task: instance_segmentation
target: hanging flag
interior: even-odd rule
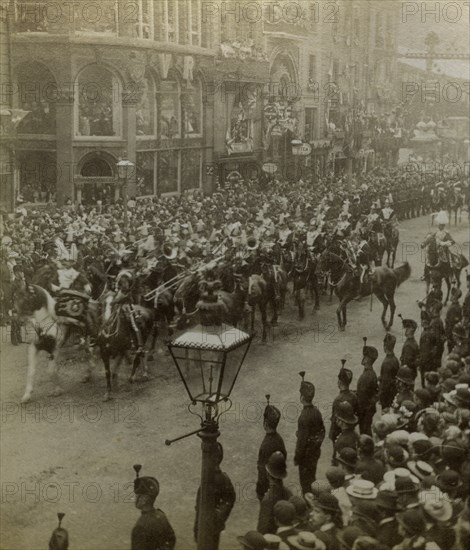
[[[164,80],[168,77],[168,73],[171,66],[172,56],[173,55],[165,53],[161,53],[157,55],[159,55],[161,69],[161,73]]]

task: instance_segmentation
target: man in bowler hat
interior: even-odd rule
[[[159,484],[156,478],[148,476],[139,477],[141,465],[135,465],[134,468],[136,472],[137,476],[134,482],[134,492],[136,496],[135,507],[141,511],[141,516],[136,523],[132,531],[131,538],[131,550],[173,550],[175,546],[176,540],[175,534],[163,511],[154,507],[155,500],[159,493]]]
[[[376,374],[373,369],[373,365],[378,356],[377,348],[365,345],[363,348],[363,358],[361,363],[364,367],[363,372],[359,378],[357,384],[358,409],[359,429],[361,434],[372,435],[372,422],[376,409],[376,405],[378,397],[378,383]]]
[[[299,479],[303,494],[310,491],[311,485],[315,481],[317,465],[321,452],[321,445],[325,436],[325,429],[321,413],[312,403],[315,393],[315,388],[312,383],[304,380],[305,372],[301,372],[302,381],[300,388],[300,401],[303,405],[303,409],[298,420],[297,440],[294,458],[294,464],[299,467]]]
[[[287,453],[283,439],[277,431],[277,427],[280,420],[281,414],[278,408],[269,404],[269,395],[267,395],[267,404],[264,411],[264,416],[263,427],[265,431],[265,436],[259,449],[257,466],[258,470],[258,478],[256,486],[257,499],[262,500],[269,487],[269,483],[268,474],[266,470],[266,464],[273,453],[280,451],[286,459]]]
[[[269,487],[261,502],[258,520],[257,531],[263,534],[269,533],[276,534],[277,528],[274,515],[274,507],[276,503],[282,500],[289,500],[292,495],[291,491],[283,486],[283,481],[287,476],[286,460],[284,454],[277,450],[269,459],[266,465],[266,470],[268,475]]]

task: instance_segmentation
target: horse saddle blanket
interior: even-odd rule
[[[468,259],[455,248],[458,248],[454,246],[449,248],[449,256],[450,262],[452,267],[459,270],[464,268],[469,265]]]
[[[76,291],[63,289],[60,293],[56,302],[55,311],[58,321],[66,324],[78,326],[85,329],[87,320],[89,296],[84,293]]]

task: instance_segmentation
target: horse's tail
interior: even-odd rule
[[[411,268],[408,262],[405,262],[404,264],[398,267],[393,269],[394,274],[395,274],[397,281],[397,287],[399,286],[409,278],[411,274]]]

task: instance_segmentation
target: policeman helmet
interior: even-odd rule
[[[156,498],[159,493],[159,483],[156,478],[149,476],[139,477],[139,473],[142,467],[139,463],[133,466],[136,473],[136,477],[134,481],[134,493],[137,495],[145,495],[150,496]]]

